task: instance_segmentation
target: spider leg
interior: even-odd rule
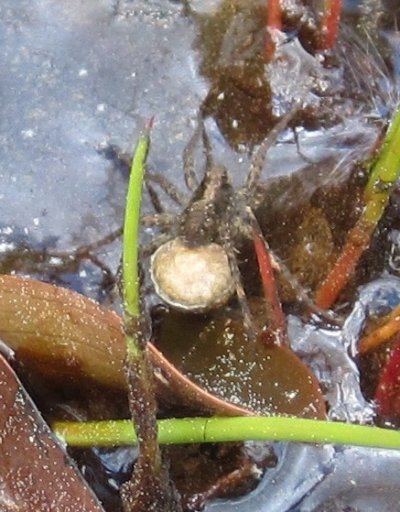
[[[147,244],[141,248],[140,249],[140,257],[142,258],[146,258],[153,254],[158,248],[159,247],[173,238],[173,237],[174,236],[169,233],[162,233],[156,237]]]
[[[303,285],[301,285],[296,277],[290,270],[284,261],[268,246],[268,250],[270,254],[273,269],[281,274],[286,282],[288,282],[294,291],[295,291],[298,302],[304,306],[308,312],[315,315],[333,325],[341,325],[342,321],[334,313],[318,307],[308,295]],[[256,225],[263,237],[263,235],[257,219],[253,212],[251,207],[247,207],[246,210],[250,218],[250,222]],[[242,235],[248,238],[249,236],[247,232],[243,230]]]
[[[202,129],[202,140],[205,153],[206,161],[206,170],[210,170],[212,169],[214,165],[214,161],[212,155],[212,147],[210,141],[210,140],[204,127],[204,123],[202,122],[201,121]]]
[[[251,196],[259,181],[266,157],[268,151],[275,143],[281,131],[285,129],[297,113],[299,106],[294,106],[287,114],[282,117],[269,133],[268,135],[259,146],[252,158],[249,172],[246,179],[244,187],[247,196]]]
[[[186,146],[183,152],[184,177],[187,188],[192,192],[195,192],[199,185],[199,183],[194,170],[195,166],[194,161],[194,152],[199,139],[203,132],[203,124],[200,117],[196,129],[193,134]]]
[[[102,273],[101,289],[102,288],[109,291],[107,293],[111,294],[116,283],[117,277],[111,269],[96,256],[92,254],[87,254],[86,259],[92,262]]]
[[[269,248],[269,250],[273,259],[279,268],[278,271],[290,285],[296,293],[297,300],[305,307],[308,312],[317,315],[317,316],[330,324],[341,326],[343,322],[334,312],[325,310],[317,306],[314,302],[308,295],[303,286],[299,282],[295,275],[291,272],[283,260]]]
[[[150,200],[155,212],[159,214],[164,212],[164,208],[158,194],[152,185],[147,181],[145,181],[145,186],[149,196]]]
[[[228,257],[230,267],[235,284],[236,293],[243,319],[244,328],[250,340],[255,341],[257,335],[253,318],[249,306],[243,285],[236,255],[230,240],[228,231],[223,237],[223,245]]]
[[[110,233],[101,239],[96,241],[79,247],[70,252],[77,256],[84,256],[102,247],[111,243],[122,235],[122,227],[120,227]]]
[[[171,228],[174,223],[176,219],[176,215],[171,213],[161,212],[163,213],[158,213],[147,215],[141,217],[141,222],[142,226],[146,228],[151,227],[156,227],[162,230],[166,230]]]
[[[294,140],[296,144],[297,150],[297,152],[302,159],[306,162],[310,164],[315,165],[317,162],[307,156],[303,151],[301,147],[298,133],[296,127],[293,127],[292,130],[294,136]]]
[[[188,197],[184,194],[171,182],[167,178],[162,175],[158,173],[153,173],[146,171],[145,178],[147,188],[149,192],[150,197],[154,206],[153,197],[155,195],[157,203],[157,208],[155,205],[155,209],[158,213],[163,210],[161,203],[155,191],[151,186],[149,182],[157,184],[161,189],[164,192],[178,205],[182,207],[186,205],[188,201]],[[159,212],[158,208],[161,210]]]
[[[116,229],[101,239],[96,241],[79,247],[69,252],[65,251],[50,251],[48,255],[55,257],[62,257],[60,258],[71,257],[77,258],[81,257],[90,259],[89,255],[104,246],[110,244],[123,235],[123,228],[121,227]],[[141,222],[144,227],[157,227],[161,229],[170,229],[176,218],[175,214],[167,213],[163,212],[151,215],[146,215],[141,217]]]

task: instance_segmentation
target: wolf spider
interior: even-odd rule
[[[229,172],[226,168],[213,162],[210,145],[203,125],[201,121],[184,151],[184,177],[187,188],[192,195],[189,200],[171,183],[164,177],[157,174],[146,173],[146,185],[154,206],[156,214],[143,217],[143,225],[157,227],[161,232],[144,251],[150,255],[150,274],[152,283],[157,294],[169,306],[188,312],[204,312],[226,304],[235,291],[242,311],[244,322],[250,331],[252,323],[235,252],[243,240],[253,239],[253,226],[256,221],[252,212],[260,205],[261,196],[257,192],[260,176],[267,151],[275,142],[280,132],[285,129],[296,112],[291,111],[279,121],[254,154],[243,186],[237,188],[233,186]],[[198,181],[194,171],[193,151],[202,135],[206,156],[206,168],[202,181]],[[183,209],[176,215],[165,212],[154,188],[154,184],[158,185],[170,198]]]

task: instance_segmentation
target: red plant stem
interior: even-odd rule
[[[285,316],[284,315],[279,298],[272,266],[271,257],[267,248],[266,243],[262,235],[257,229],[253,228],[253,241],[258,263],[264,291],[265,298],[269,307],[271,324],[271,329],[276,335],[276,340],[278,345],[288,344]]]
[[[400,331],[400,306],[397,306],[390,314],[385,316],[383,320],[383,325],[382,325],[365,336],[359,341],[358,348],[360,353],[364,353],[376,348],[382,344],[387,341],[394,335]]]
[[[349,233],[344,247],[340,256],[320,287],[315,294],[315,303],[317,307],[324,309],[330,308],[337,298],[343,288],[344,288],[355,269],[360,257],[369,245],[370,237],[375,228],[374,224],[367,223],[360,219]]]
[[[342,7],[342,0],[326,0],[326,4],[324,16],[322,26],[323,44],[321,50],[330,50],[334,48],[336,41],[337,37],[340,18]]]
[[[396,344],[386,364],[381,373],[379,381],[374,398],[377,404],[379,415],[387,417],[398,417],[400,410],[400,345],[400,333],[398,333],[395,342]]]
[[[267,0],[267,18],[266,25],[268,29],[273,29],[282,30],[282,11],[281,7],[280,0]]]
[[[266,24],[265,45],[265,57],[268,62],[272,60],[275,52],[274,31],[282,31],[282,15],[281,0],[267,0]]]
[[[343,250],[336,263],[320,288],[316,293],[316,303],[318,307],[327,308],[333,304],[342,289],[346,284],[348,279],[353,272],[363,251],[368,248],[369,241],[385,210],[392,192],[400,174],[400,154],[399,150],[400,134],[400,109],[396,108],[392,120],[387,130],[381,147],[373,163],[369,167],[369,178],[365,188],[363,196],[365,206],[356,224],[349,233]]]

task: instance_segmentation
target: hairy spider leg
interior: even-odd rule
[[[297,150],[298,155],[307,163],[313,165],[317,164],[318,162],[309,157],[303,152],[299,138],[299,135],[296,126],[292,126],[292,131]]]
[[[159,213],[148,215],[141,217],[141,226],[147,228],[152,227],[156,227],[162,231],[166,231],[172,227],[176,219],[176,215],[171,213],[163,212],[165,213]]]
[[[122,227],[120,227],[110,233],[101,239],[96,241],[79,247],[69,253],[75,254],[78,256],[83,256],[97,250],[102,247],[111,243],[117,239],[122,235]]]
[[[152,189],[152,193],[156,194],[155,190],[151,187],[151,183],[157,184],[165,194],[169,196],[178,206],[183,207],[188,203],[189,197],[185,194],[180,191],[175,185],[164,176],[159,173],[153,173],[146,171],[145,175],[145,179],[146,187]],[[157,198],[159,206],[161,211],[164,211],[160,200]]]
[[[213,154],[212,150],[212,146],[206,130],[205,129],[203,118],[201,118],[199,122],[201,123],[202,133],[202,139],[206,160],[206,169],[210,169],[214,164]]]
[[[166,233],[162,233],[153,239],[148,243],[142,247],[140,249],[140,254],[141,258],[147,258],[153,254],[160,246],[166,243],[175,237],[176,236]]]
[[[158,194],[152,185],[147,181],[145,181],[145,186],[150,199],[151,203],[156,214],[159,214],[164,212],[164,206],[163,206]]]
[[[347,27],[343,26],[341,30],[345,37],[348,44],[338,44],[337,49],[346,64],[345,70],[353,81],[355,87],[362,91],[367,90],[369,93],[369,100],[371,108],[377,112],[381,112],[382,105],[396,105],[398,101],[398,94],[391,78],[392,74],[382,54],[379,50],[376,42],[376,38],[364,29],[364,34],[366,41],[361,39],[360,34],[354,32]]]
[[[189,191],[195,192],[199,186],[199,182],[196,175],[195,171],[194,152],[200,138],[204,134],[203,125],[201,118],[198,121],[195,131],[184,149],[183,154],[183,159],[184,177],[186,185]]]
[[[243,326],[248,337],[251,341],[255,341],[257,333],[246,295],[243,285],[240,271],[234,248],[233,247],[230,240],[229,234],[226,234],[223,241],[223,246],[228,258],[229,264],[235,285],[235,289],[243,320]]]
[[[249,171],[244,186],[245,194],[248,198],[252,197],[259,182],[266,157],[268,151],[275,143],[279,135],[288,125],[298,112],[300,105],[297,105],[292,107],[288,113],[284,115],[272,129],[256,150],[252,158]]]

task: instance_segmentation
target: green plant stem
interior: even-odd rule
[[[369,179],[364,191],[364,199],[365,207],[354,227],[348,233],[345,244],[340,255],[315,295],[315,303],[318,307],[327,309],[332,306],[353,273],[363,252],[368,248],[371,237],[387,206],[392,191],[400,173],[400,107],[395,112],[381,148],[371,168]]]
[[[135,430],[138,447],[138,457],[131,479],[124,483],[120,491],[124,512],[160,512],[181,511],[177,496],[170,483],[167,471],[163,466],[157,438],[156,404],[153,381],[153,371],[146,355],[146,331],[144,327],[144,317],[141,313],[140,289],[138,264],[141,198],[145,164],[150,142],[149,134],[152,123],[150,120],[143,135],[139,138],[133,158],[127,196],[123,234],[122,277],[123,284],[124,326],[126,344],[125,373],[128,385],[128,400],[132,418],[131,431]]]
[[[391,192],[400,174],[400,107],[398,107],[395,112],[381,148],[375,163],[372,168],[367,185],[364,191],[364,199],[366,206],[363,215],[367,222],[376,225],[380,219],[389,200]]]
[[[158,440],[160,444],[175,444],[223,442],[255,440],[262,440],[330,444],[339,444],[381,448],[400,449],[400,431],[368,426],[318,420],[303,419],[292,417],[270,417],[254,416],[252,417],[225,417],[169,419],[158,421]],[[55,434],[68,445],[78,447],[128,445],[136,444],[136,438],[132,424],[129,420],[86,422],[83,423],[60,421],[53,423],[52,427]]]
[[[126,339],[128,357],[139,358],[140,348],[138,345],[138,340],[134,332],[140,312],[138,256],[140,221],[140,215],[142,188],[146,156],[148,152],[150,140],[149,136],[150,124],[138,140],[131,166],[129,183],[126,201],[126,205],[123,234],[123,243],[122,264],[123,286],[124,320],[128,327]],[[129,327],[133,323],[133,329]]]
[[[146,358],[144,335],[141,323],[140,312],[140,289],[138,263],[141,200],[145,164],[150,142],[150,135],[151,121],[146,127],[145,131],[140,137],[136,146],[132,162],[126,202],[123,236],[122,272],[123,288],[124,322],[126,349],[125,372],[128,383],[128,395],[131,412],[135,425],[136,432],[139,440],[140,457],[147,458],[146,463],[158,470],[161,460],[158,452],[156,426],[156,407],[153,389],[151,368]]]
[[[124,309],[127,314],[135,317],[139,315],[139,287],[138,264],[139,231],[140,227],[140,214],[142,187],[145,164],[149,146],[149,129],[146,129],[145,133],[140,136],[131,165],[129,184],[126,201],[126,209],[124,223],[124,227],[123,254],[122,259],[124,286]]]

